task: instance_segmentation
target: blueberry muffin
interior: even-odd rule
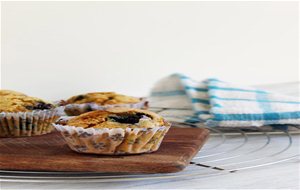
[[[76,116],[70,119],[64,124],[54,124],[57,130],[61,132],[69,147],[76,152],[85,153],[89,153],[110,155],[131,154],[147,153],[157,151],[165,135],[170,127],[169,123],[165,121],[162,117],[152,112],[144,110],[128,108],[113,108],[106,110],[99,110],[86,113],[79,116]]]
[[[5,90],[1,90],[0,93],[0,137],[9,137],[32,136],[44,134],[51,132],[53,128],[51,124],[57,118],[55,108],[53,104],[38,98],[28,96],[24,94],[12,91]]]
[[[144,109],[142,108],[147,108],[148,104],[148,103],[145,99],[128,96],[111,92],[91,92],[93,93],[88,93],[74,96],[70,98],[65,101],[61,101],[60,105],[65,105],[65,109],[64,110],[67,115],[72,116],[80,115],[80,114],[95,110],[103,110],[114,107],[122,107],[137,108]]]

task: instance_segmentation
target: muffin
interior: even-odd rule
[[[89,153],[109,155],[132,154],[147,153],[157,151],[165,135],[170,128],[170,124],[167,122],[160,116],[150,111],[130,108],[111,108],[113,109],[92,111],[72,118],[64,123],[58,124],[54,124],[55,128],[60,131],[65,140],[70,148],[75,151],[81,153]]]
[[[95,110],[104,110],[109,108],[118,107],[138,108],[139,109],[147,108],[148,106],[148,102],[143,98],[138,98],[124,95],[115,93],[113,92],[91,92],[93,93],[88,93],[74,96],[70,98],[65,101],[61,101],[60,105],[65,105],[65,109],[64,110],[67,115],[72,116],[76,116],[81,114],[84,113]]]
[[[24,94],[12,91],[6,90],[0,90],[0,137],[11,137],[32,136],[44,134],[51,132],[53,130],[53,126],[51,124],[57,118],[55,109],[53,104],[45,101],[38,98],[28,96]]]

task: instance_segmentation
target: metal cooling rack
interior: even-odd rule
[[[246,170],[256,169],[289,162],[299,162],[300,158],[299,146],[300,140],[300,131],[298,126],[294,126],[295,130],[290,131],[280,130],[264,130],[256,127],[254,130],[244,129],[235,129],[213,128],[205,127],[210,130],[210,137],[208,141],[197,155],[193,159],[188,167],[182,172],[166,174],[150,174],[146,175],[120,174],[110,174],[90,172],[46,172],[24,171],[0,171],[0,177],[1,181],[19,182],[66,182],[66,180],[71,183],[74,182],[105,182],[136,181],[161,179],[176,179],[181,180],[195,178],[205,178],[220,175],[231,175],[238,172]],[[176,108],[152,108],[152,111],[158,112],[177,126],[184,127],[203,127],[200,123],[188,123],[178,122],[178,118],[182,120],[188,116],[175,117],[167,113],[176,110]]]

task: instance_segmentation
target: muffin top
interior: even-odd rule
[[[12,95],[23,96],[27,96],[27,95],[20,92],[18,92],[10,90],[6,90],[2,89],[1,91],[0,89],[0,96]]]
[[[138,98],[128,96],[119,94],[112,92],[91,92],[93,93],[88,93],[74,96],[65,101],[65,104],[76,104],[91,103],[95,103],[99,105],[118,104],[124,104],[135,103],[140,102],[140,99]]]
[[[40,99],[39,98],[31,97],[21,93],[15,93],[14,91],[10,91],[14,93],[11,93],[6,90],[7,94],[2,91],[1,90],[0,97],[0,112],[25,112],[29,111],[38,110],[50,109],[54,108],[54,105],[50,103]]]
[[[128,128],[126,127],[135,128],[149,128],[166,125],[169,125],[163,118],[155,113],[149,111],[137,109],[121,108],[114,108],[104,111],[105,110],[100,110],[89,112],[73,118],[67,121],[66,125],[85,128]]]

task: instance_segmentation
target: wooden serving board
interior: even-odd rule
[[[121,173],[164,173],[177,172],[182,170],[187,166],[194,155],[198,152],[205,142],[209,135],[208,129],[184,128],[171,128],[166,136],[157,152],[137,155],[117,156],[105,156],[89,154],[82,154],[72,151],[66,144],[61,135],[57,132],[41,136],[21,138],[0,138],[0,170],[52,171],[69,171],[92,172]]]

